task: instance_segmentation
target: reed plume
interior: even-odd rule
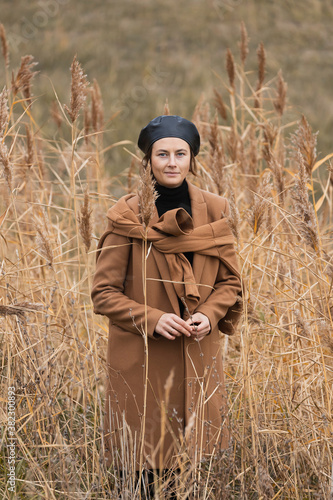
[[[227,120],[227,110],[225,105],[223,99],[222,95],[218,92],[218,90],[214,88],[213,90],[214,92],[215,97],[214,102],[216,108],[219,114],[223,120]]]
[[[0,139],[4,134],[4,132],[6,127],[8,123],[9,116],[8,99],[8,92],[6,88],[5,86],[0,94]]]
[[[230,85],[233,90],[235,89],[235,67],[234,58],[230,48],[228,48],[226,54],[226,67]]]
[[[53,262],[54,258],[53,250],[51,244],[51,238],[49,230],[50,222],[47,217],[45,211],[43,210],[40,218],[35,217],[36,235],[36,245],[38,250],[41,254],[46,260],[49,266],[52,267]]]
[[[95,132],[99,132],[103,128],[104,124],[104,110],[102,96],[100,88],[96,79],[94,77],[93,82],[91,101],[91,115],[92,127]]]
[[[155,188],[156,181],[154,180],[151,171],[151,167],[149,163],[145,168],[142,168],[138,191],[139,200],[140,214],[142,221],[144,229],[147,229],[150,221],[154,213],[155,207],[155,202],[158,195]]]
[[[15,97],[19,91],[22,91],[23,95],[25,99],[31,99],[31,84],[33,79],[38,73],[38,71],[33,71],[33,69],[38,63],[34,61],[34,57],[31,55],[28,55],[21,57],[21,64],[15,79],[12,73],[12,90]]]
[[[91,246],[93,226],[92,221],[92,210],[90,207],[89,190],[87,185],[84,195],[84,203],[81,207],[77,215],[77,219],[79,226],[79,232],[83,241],[87,254]]]
[[[285,201],[286,188],[285,187],[285,180],[283,164],[280,161],[274,154],[270,154],[269,166],[272,172],[275,186],[281,205],[283,205]]]
[[[240,50],[241,62],[244,67],[247,56],[249,52],[248,44],[249,42],[248,35],[245,24],[242,20],[241,25],[241,33]]]
[[[10,60],[9,59],[9,52],[8,43],[4,26],[3,24],[0,24],[0,35],[2,50],[3,57],[4,57],[5,65],[8,69]]]
[[[276,99],[273,102],[275,109],[280,117],[283,115],[286,104],[287,90],[287,83],[284,81],[281,70],[279,70],[278,77],[278,81],[276,93],[277,95]]]
[[[227,137],[227,150],[232,162],[232,163],[236,163],[238,158],[238,148],[239,140],[235,127],[231,127],[230,131]]]
[[[40,303],[34,303],[26,301],[25,302],[21,302],[8,305],[0,305],[0,316],[8,316],[15,315],[24,320],[27,312],[40,311],[45,308],[44,304]]]
[[[263,125],[264,135],[263,147],[262,150],[263,156],[267,163],[269,163],[271,159],[274,142],[278,134],[278,130],[276,126],[271,122],[267,122]]]
[[[316,162],[317,156],[317,138],[318,132],[313,133],[311,128],[307,120],[303,114],[295,133],[291,137],[291,141],[294,146],[295,153],[297,158],[301,153],[303,161],[308,177],[311,178],[313,168]]]
[[[77,60],[77,56],[75,55],[70,69],[71,73],[71,94],[70,107],[64,104],[64,107],[70,117],[72,124],[76,120],[82,107],[84,106],[87,96],[87,88],[89,84],[80,64]]]
[[[0,162],[2,163],[3,167],[3,175],[7,184],[9,191],[12,192],[13,169],[13,168],[10,162],[9,154],[7,146],[0,139]]]
[[[304,158],[300,150],[297,155],[299,174],[297,179],[296,177],[295,186],[293,192],[293,200],[295,211],[296,220],[295,224],[303,240],[312,247],[315,252],[318,252],[320,247],[320,242],[314,209],[309,200],[307,184],[308,178],[308,174]]]
[[[262,182],[259,188],[258,193],[254,193],[254,202],[251,208],[247,210],[246,214],[246,218],[250,225],[254,235],[257,235],[260,229],[264,227],[267,222],[267,210],[270,203],[271,194],[270,174],[264,174]]]

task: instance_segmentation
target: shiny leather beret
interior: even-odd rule
[[[195,125],[191,121],[176,115],[163,115],[155,118],[151,121],[141,130],[138,141],[139,148],[146,154],[153,143],[160,139],[168,137],[176,137],[185,140],[190,146],[195,157],[198,153],[200,148],[200,135]]]

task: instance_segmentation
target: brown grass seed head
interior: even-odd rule
[[[21,57],[21,64],[15,79],[12,73],[12,88],[14,96],[21,90],[25,99],[30,99],[31,95],[31,83],[33,79],[38,73],[38,71],[33,71],[33,69],[38,63],[33,61],[34,57],[32,55],[28,55]]]
[[[0,35],[2,50],[3,55],[5,63],[5,65],[8,69],[9,65],[9,54],[8,43],[4,26],[3,24],[0,24]]]
[[[72,122],[74,122],[77,118],[81,109],[86,101],[87,93],[87,88],[89,84],[84,73],[80,64],[77,60],[77,56],[75,55],[70,69],[72,77],[71,80],[71,94],[70,107],[64,105],[65,109],[69,115]]]

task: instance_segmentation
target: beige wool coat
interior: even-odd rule
[[[240,301],[241,285],[231,233],[226,221],[218,223],[228,211],[228,200],[188,184],[193,219],[182,209],[168,212],[159,220],[156,208],[149,226],[151,237],[147,247],[147,304],[145,308],[144,298],[142,238],[138,237],[140,218],[139,200],[137,195],[126,195],[108,211],[108,227],[100,240],[92,292],[95,313],[109,317],[109,334],[107,358],[107,384],[104,425],[107,442],[107,462],[117,467],[124,459],[124,441],[137,449],[135,456],[137,470],[144,409],[145,365],[145,332],[148,340],[148,370],[144,457],[148,468],[162,468],[171,466],[175,456],[184,449],[192,456],[202,456],[228,444],[226,396],[223,373],[220,332],[232,335],[241,311]],[[179,298],[185,296],[186,307],[182,317],[186,320],[193,312],[201,312],[209,318],[212,331],[201,341],[183,336],[171,341],[155,333],[155,326],[164,313],[180,314]],[[193,269],[181,253],[173,254],[173,248],[180,249],[188,240],[194,246],[183,251],[193,251]],[[220,249],[201,250],[206,235]],[[185,274],[174,277],[179,271],[179,262],[186,267]],[[192,234],[198,234],[196,239],[190,239]],[[174,225],[179,229],[179,233],[174,231]]]

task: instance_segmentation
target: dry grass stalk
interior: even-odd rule
[[[34,145],[32,133],[30,128],[26,123],[25,127],[26,133],[26,145],[25,158],[25,162],[27,167],[30,168],[33,166],[34,162]]]
[[[237,242],[238,248],[240,244],[240,231],[241,219],[236,200],[235,192],[231,184],[230,178],[228,176],[227,182],[228,190],[229,212],[227,216],[227,221],[230,228]]]
[[[84,203],[81,207],[77,215],[77,218],[79,226],[79,231],[83,241],[85,248],[87,254],[91,246],[92,238],[93,225],[92,222],[92,210],[90,207],[89,192],[88,185],[84,195]]]
[[[246,217],[255,236],[258,234],[260,229],[267,225],[267,210],[270,203],[271,193],[270,174],[264,174],[262,182],[257,193],[254,194],[254,203],[252,207],[246,212]]]
[[[253,193],[257,191],[258,167],[258,158],[257,143],[255,131],[255,127],[251,124],[249,132],[249,138],[247,147],[244,146],[243,142],[241,142],[239,164],[241,168],[243,174],[245,174],[247,188],[245,191],[245,195],[250,205],[253,201]]]
[[[81,109],[84,105],[87,97],[87,92],[88,82],[80,64],[77,60],[77,56],[75,55],[70,69],[71,71],[71,94],[70,107],[64,105],[65,109],[69,115],[72,122],[75,122],[78,116]]]
[[[5,179],[10,192],[12,192],[13,170],[13,168],[10,162],[9,154],[7,146],[1,141],[0,142],[0,160],[3,166],[3,175]]]
[[[23,94],[26,100],[31,98],[31,83],[33,79],[38,73],[37,71],[33,71],[33,69],[38,63],[33,61],[35,58],[31,55],[26,55],[21,58],[21,64],[15,79],[12,73],[12,90],[15,97],[20,90]]]
[[[328,166],[328,169],[330,181],[331,186],[333,186],[333,167],[330,163]]]
[[[297,157],[298,161],[299,175],[295,182],[295,187],[293,191],[293,201],[295,210],[296,220],[295,225],[304,241],[312,247],[315,252],[318,252],[320,248],[320,242],[316,220],[314,209],[309,200],[307,184],[308,178],[307,170],[302,153],[298,150]]]
[[[4,26],[2,25],[4,24],[0,24],[0,35],[2,50],[3,57],[4,57],[5,65],[8,69],[9,65],[9,54],[8,43]]]
[[[144,168],[142,170],[138,190],[140,213],[144,229],[147,228],[155,210],[155,202],[158,196],[155,187],[156,182],[153,178],[151,171],[150,163]]]
[[[104,109],[101,91],[97,81],[94,77],[93,82],[91,101],[91,116],[93,131],[98,132],[103,128],[104,124]]]
[[[37,248],[40,253],[47,261],[49,266],[52,267],[54,256],[51,244],[51,238],[49,230],[50,223],[46,215],[45,211],[41,211],[41,218],[35,218],[35,224],[37,233],[36,236],[36,242]]]
[[[264,141],[262,150],[263,156],[267,163],[269,163],[271,159],[273,148],[274,142],[278,134],[278,130],[272,122],[266,122],[263,127],[264,131]]]
[[[4,136],[5,129],[8,123],[9,116],[8,99],[8,93],[6,88],[5,86],[0,94],[0,138]]]
[[[255,100],[254,107],[256,108],[260,108],[260,103],[261,101],[260,96],[261,90],[263,86],[265,76],[266,56],[266,55],[263,42],[261,42],[258,47],[257,51],[258,63],[258,80],[256,90]]]
[[[51,108],[51,116],[56,125],[58,129],[60,128],[63,121],[63,118],[60,112],[59,107],[57,101],[52,101]]]
[[[276,90],[277,96],[273,103],[274,107],[280,117],[283,115],[286,104],[287,90],[287,84],[284,80],[282,75],[282,71],[280,70],[278,74],[278,79],[277,92]]]
[[[139,160],[135,157],[132,157],[130,165],[127,176],[127,189],[128,193],[132,193],[134,184],[133,182],[134,172],[140,170],[140,164]]]
[[[247,56],[249,52],[248,44],[249,42],[248,35],[245,24],[242,20],[241,25],[241,35],[240,50],[241,62],[244,67]]]
[[[233,90],[235,89],[235,67],[234,58],[230,48],[228,48],[226,54],[226,67],[229,79],[229,81],[230,85]]]
[[[301,153],[308,177],[311,178],[313,168],[316,162],[317,156],[317,137],[318,133],[313,133],[311,128],[307,120],[303,114],[298,127],[298,128],[291,138],[291,142],[293,143],[296,153],[296,158]]]
[[[234,126],[231,128],[230,132],[227,137],[227,150],[232,162],[232,163],[236,163],[238,159],[238,150],[239,138],[236,130]]]
[[[216,113],[215,118],[210,128],[209,144],[210,144],[209,162],[209,166],[212,176],[214,182],[218,190],[218,194],[221,195],[223,191],[224,187],[224,168],[226,164],[225,159],[223,148],[223,144],[221,140],[218,124],[218,118]]]
[[[227,120],[227,110],[223,100],[223,98],[219,91],[218,90],[214,88],[214,93],[215,97],[214,102],[216,108],[219,114],[223,120]]]
[[[164,109],[163,114],[165,115],[169,115],[171,114],[170,111],[168,100],[167,98],[166,101],[164,105]]]
[[[281,205],[284,206],[286,192],[284,170],[283,165],[275,155],[270,154],[269,166],[273,174],[274,182],[279,199]]]
[[[21,319],[25,319],[27,312],[40,311],[45,308],[44,304],[28,302],[26,301],[8,305],[0,305],[0,316],[5,316],[16,315]]]
[[[85,105],[84,112],[84,139],[86,144],[88,144],[89,140],[89,133],[91,122],[91,114],[89,108],[86,106]]]

